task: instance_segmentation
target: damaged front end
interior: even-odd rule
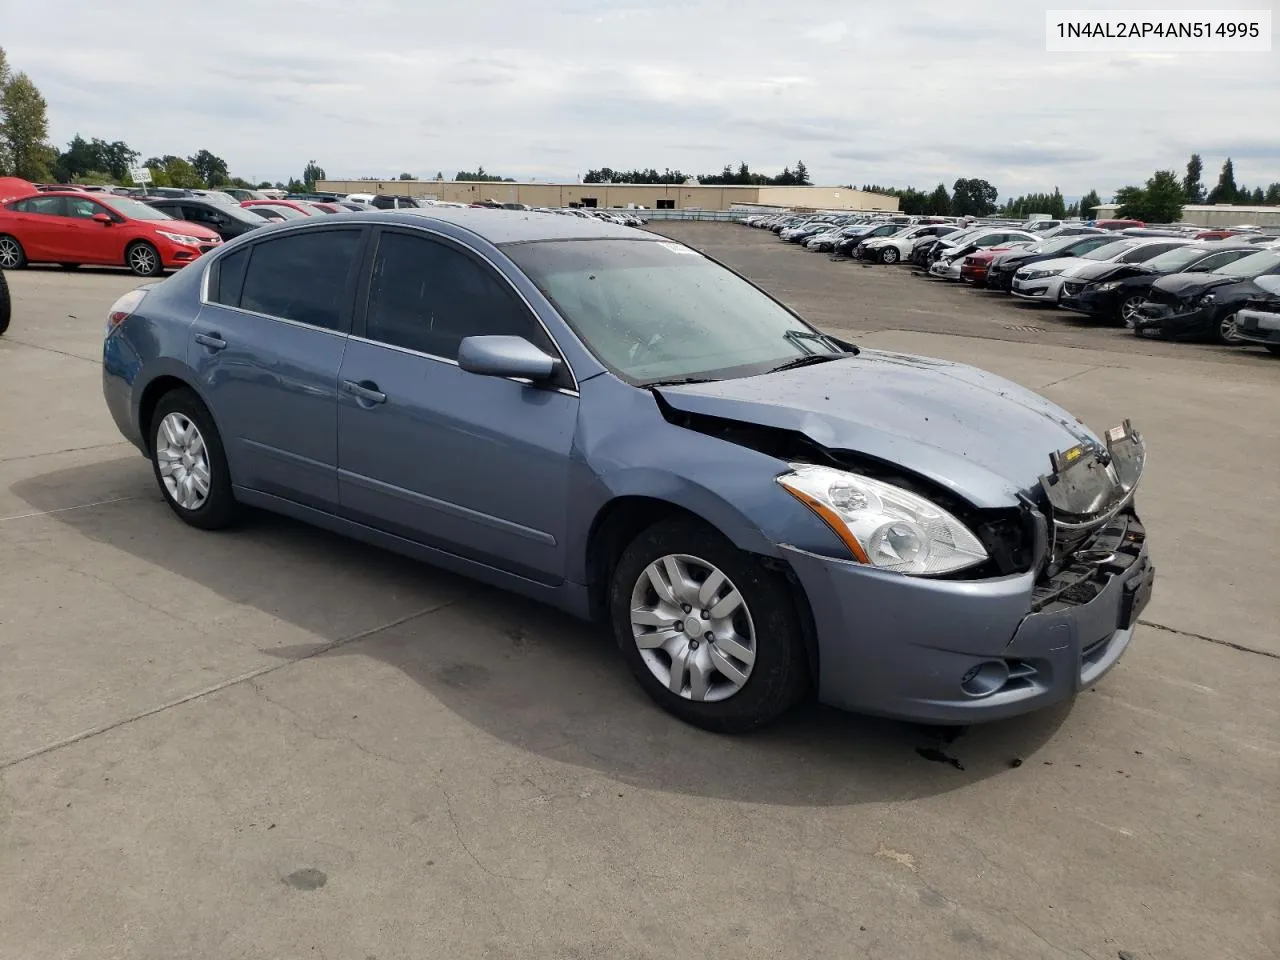
[[[1083,443],[1050,456],[1052,470],[1039,479],[1045,499],[1047,538],[1044,560],[1033,594],[1033,611],[1041,612],[1090,602],[1104,589],[1114,575],[1125,573],[1141,558],[1146,533],[1134,510],[1134,498],[1145,467],[1146,447],[1142,437],[1127,420],[1105,434],[1105,447]],[[1119,629],[1130,627],[1150,598],[1155,569],[1148,565],[1143,575],[1127,585]]]

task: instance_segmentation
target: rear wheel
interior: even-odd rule
[[[222,528],[234,521],[237,512],[222,442],[211,416],[199,398],[189,389],[179,388],[163,396],[156,406],[150,427],[151,457],[156,478],[166,502],[178,517],[192,526],[209,530]]]
[[[145,241],[138,241],[130,246],[126,252],[126,264],[135,275],[143,277],[151,277],[160,273],[162,269],[162,262],[156,247]]]
[[[27,265],[27,261],[25,253],[20,243],[16,238],[6,235],[0,235],[0,269],[19,269]]]
[[[642,687],[660,706],[686,722],[717,732],[734,733],[750,731],[779,717],[800,699],[807,684],[806,654],[799,618],[786,582],[705,524],[694,520],[677,519],[659,522],[639,535],[624,551],[614,571],[610,587],[610,620],[625,661]]]

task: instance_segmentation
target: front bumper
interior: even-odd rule
[[[1118,290],[1112,290],[1104,292],[1092,291],[1086,286],[1076,292],[1072,292],[1072,284],[1065,284],[1059,304],[1062,308],[1096,317],[1112,317],[1118,309]]]
[[[917,722],[965,724],[1011,717],[1063,701],[1095,683],[1116,664],[1131,641],[1137,620],[1151,595],[1154,577],[1141,524],[1130,514],[1111,567],[1085,570],[1087,590],[1076,585],[1046,601],[1046,585],[1030,573],[979,581],[928,579],[893,574],[783,546],[782,550],[805,591],[814,618],[819,654],[819,700],[834,707]],[[961,685],[975,672],[997,679],[978,695]]]
[[[947,262],[947,261],[938,260],[931,265],[928,271],[930,275],[938,278],[957,281],[961,279],[962,262],[958,261]]]
[[[1140,308],[1140,314],[1134,319],[1133,329],[1136,336],[1153,335],[1168,339],[1200,339],[1210,336],[1216,327],[1216,315],[1212,305],[1190,309],[1148,302]]]
[[[1062,278],[1057,276],[1027,280],[1015,276],[1012,283],[1011,291],[1014,295],[1026,299],[1031,299],[1049,302],[1057,302],[1062,284]]]
[[[1249,343],[1271,346],[1280,346],[1280,313],[1258,310],[1247,309],[1237,312],[1237,331],[1241,339]]]

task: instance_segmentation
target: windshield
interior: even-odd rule
[[[145,203],[130,198],[118,196],[112,196],[108,198],[101,198],[106,204],[121,215],[131,219],[153,221],[175,219],[168,214]]]
[[[1083,255],[1082,259],[1101,261],[1110,260],[1136,245],[1138,241],[1132,240],[1120,240],[1100,246]]]
[[[1251,279],[1267,274],[1275,274],[1280,273],[1280,251],[1266,250],[1242,258],[1230,264],[1223,266],[1211,272],[1221,275]]]
[[[1183,246],[1160,254],[1146,261],[1146,265],[1156,272],[1179,272],[1185,267],[1190,265],[1206,256],[1212,252],[1211,248],[1190,246]]]
[[[263,210],[280,215],[286,219],[304,218],[310,215],[294,208],[272,204],[262,204],[247,208],[252,211]]]
[[[596,357],[622,378],[639,385],[665,380],[718,379],[763,373],[787,361],[814,353],[831,354],[841,351],[775,301],[737,275],[681,244],[663,241],[583,240],[527,242],[502,248],[547,297]]]
[[[1037,253],[1053,253],[1064,249],[1078,242],[1078,237],[1060,237],[1041,241],[1028,248],[1026,252]]]

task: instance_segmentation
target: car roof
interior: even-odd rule
[[[496,245],[544,240],[617,238],[622,239],[658,239],[652,235],[634,228],[594,218],[567,217],[530,211],[494,209],[434,207],[386,211],[376,215],[379,222],[402,223],[408,225],[419,225],[424,221],[441,221],[461,227]]]

